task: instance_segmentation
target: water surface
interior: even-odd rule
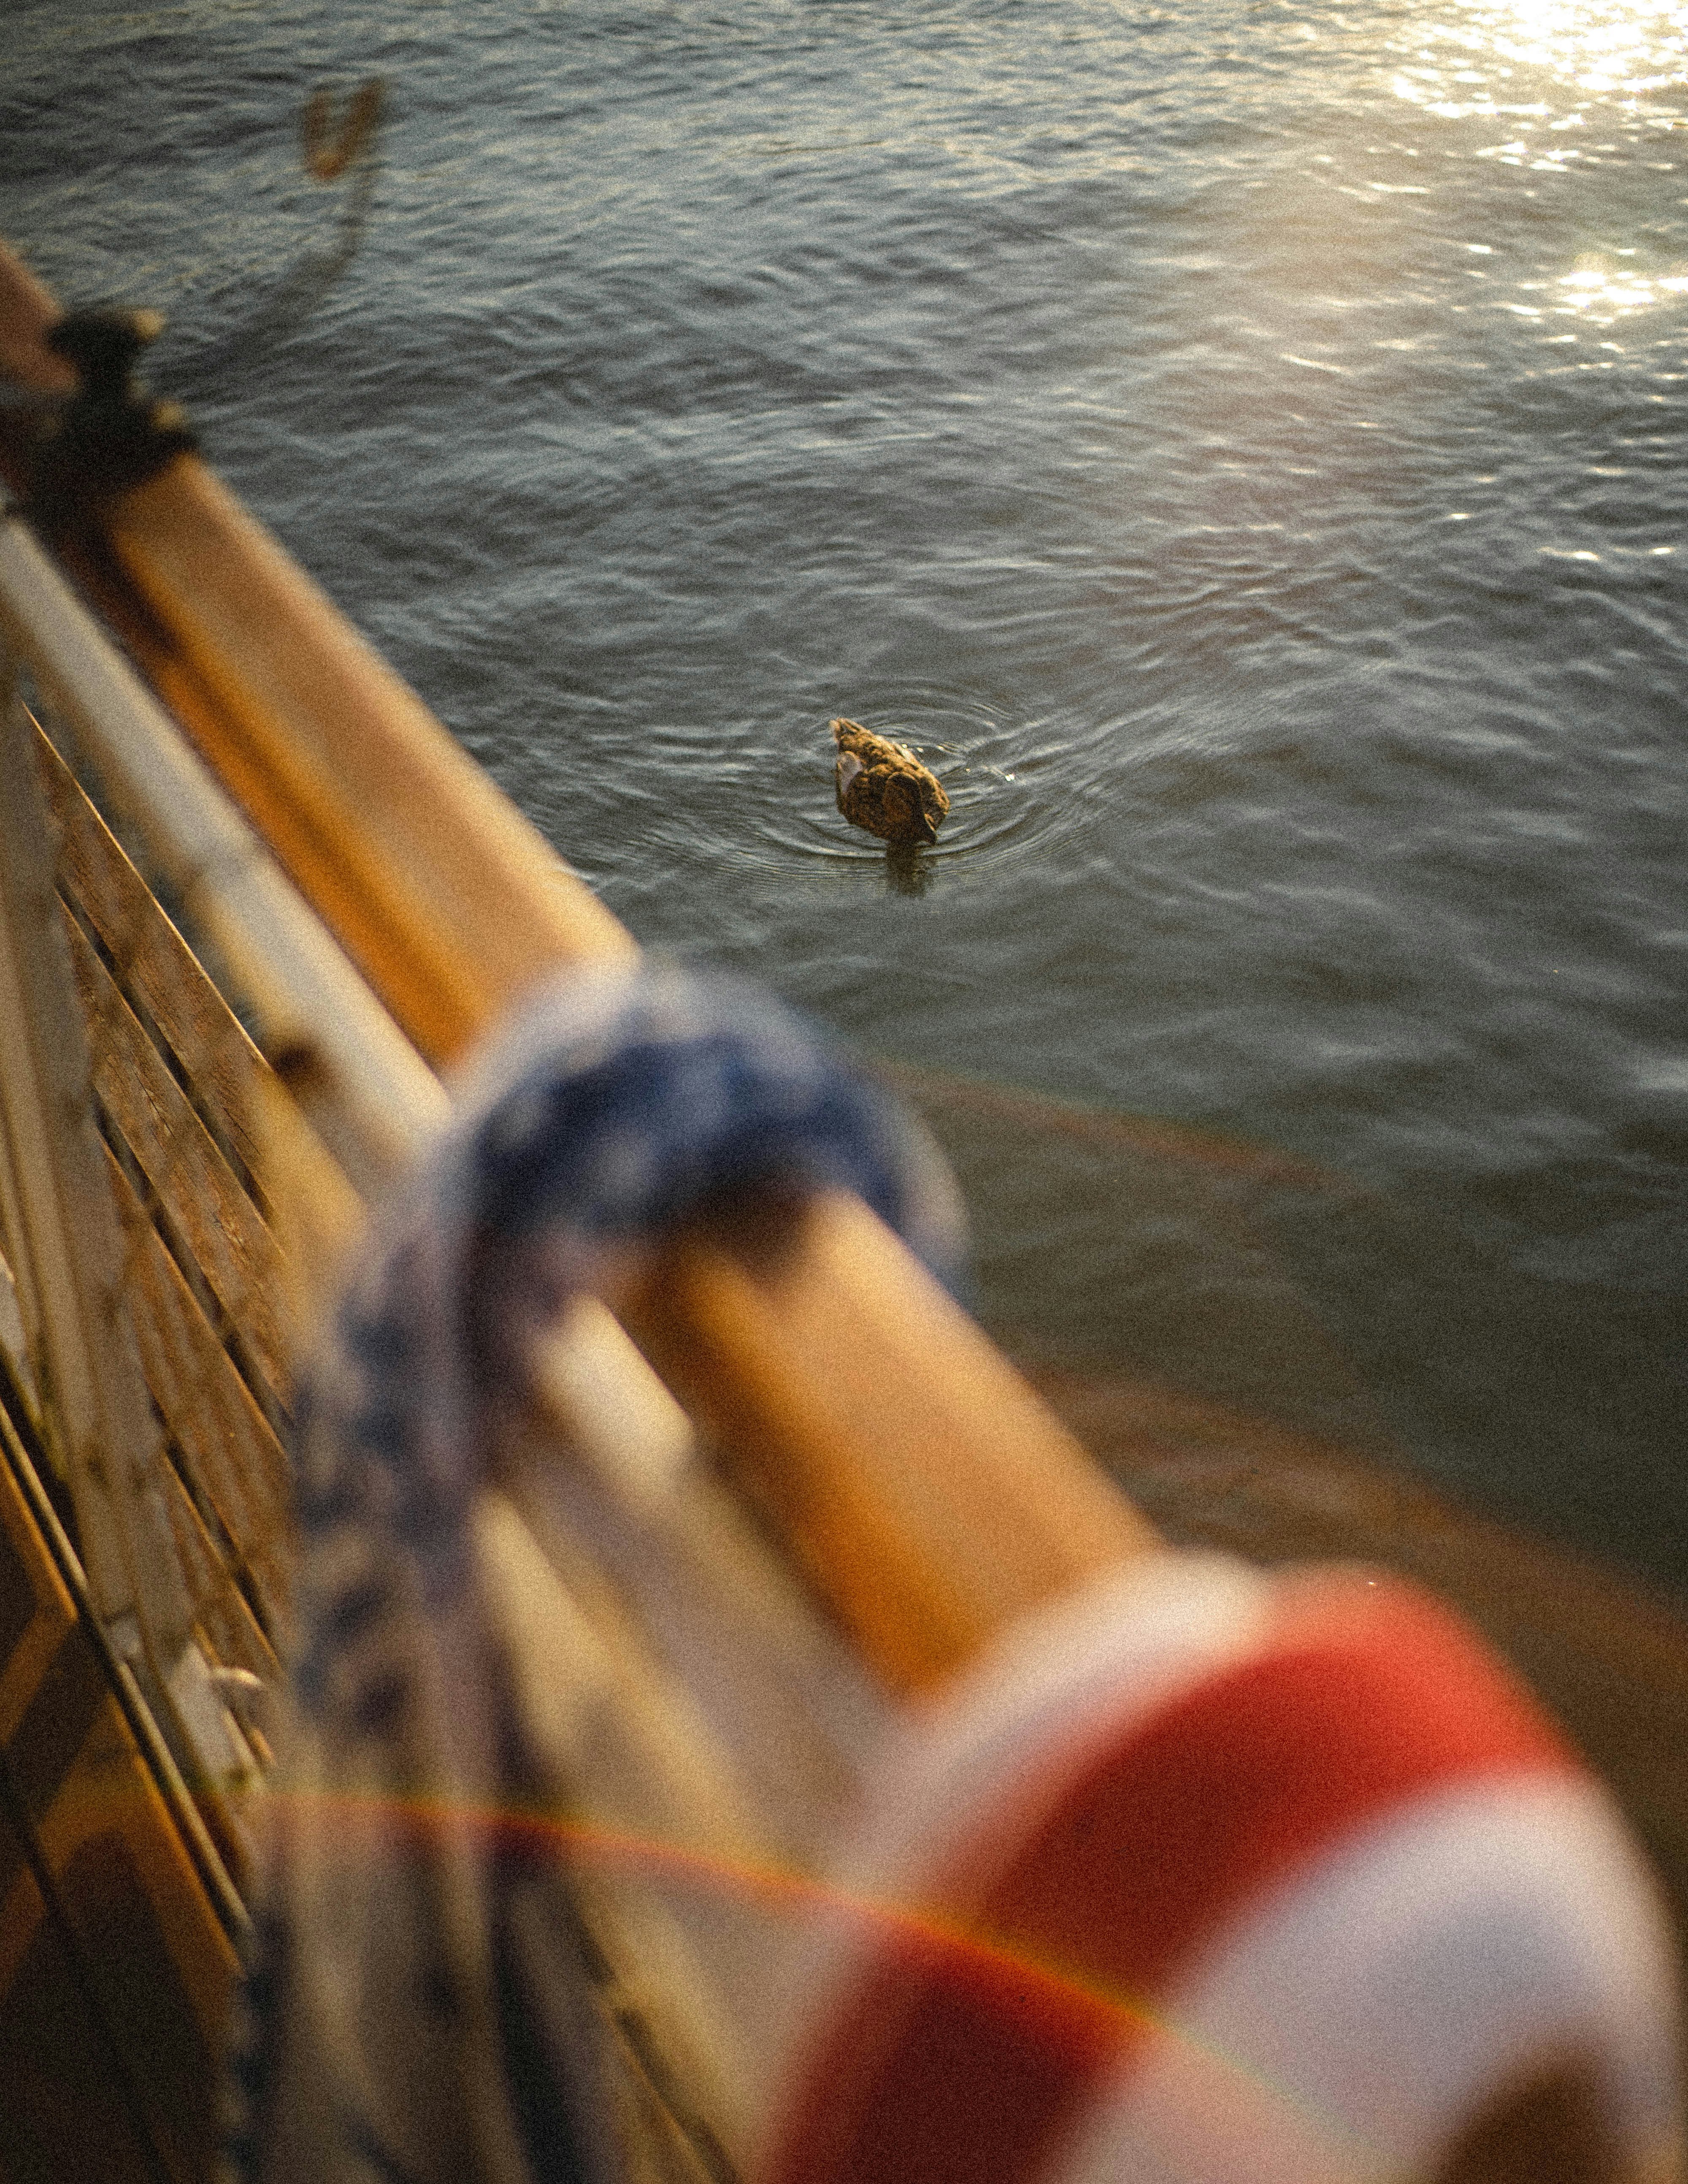
[[[0,224],[64,297],[125,296],[171,313],[153,376],[189,404],[211,458],[644,941],[749,968],[905,1072],[970,1186],[985,1317],[1018,1347],[1144,1375],[1351,1440],[1385,1440],[1429,1479],[1688,1591],[1684,1298],[1688,1287],[1688,754],[1683,727],[1688,337],[1688,7],[1634,0],[1397,0],[1387,5],[847,4],[200,1],[120,10],[57,1],[10,8],[0,103]],[[940,845],[901,876],[832,809],[826,720],[842,710],[919,745],[955,800]],[[312,87],[380,74],[390,95],[376,167],[324,188],[301,170],[295,117]]]

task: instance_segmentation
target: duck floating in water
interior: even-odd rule
[[[829,723],[838,751],[834,772],[838,808],[848,820],[892,844],[933,843],[937,839],[937,827],[950,810],[950,799],[934,776],[905,746],[874,733],[852,720],[838,717]]]

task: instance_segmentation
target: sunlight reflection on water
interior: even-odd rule
[[[1676,111],[1669,103],[1655,104],[1652,94],[1681,92],[1688,38],[1688,13],[1674,0],[1482,0],[1456,18],[1422,22],[1397,49],[1407,56],[1394,81],[1396,95],[1450,120],[1485,114],[1517,115],[1559,131],[1585,127],[1585,103],[1637,107],[1645,100],[1650,118],[1667,126]]]

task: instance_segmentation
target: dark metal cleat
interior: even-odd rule
[[[37,441],[29,500],[50,526],[74,520],[86,507],[144,482],[196,443],[179,405],[154,398],[137,384],[133,374],[142,353],[164,327],[164,319],[157,311],[100,306],[70,312],[47,332],[45,344],[75,367],[81,385]]]

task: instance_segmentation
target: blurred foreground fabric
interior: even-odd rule
[[[766,2090],[761,2184],[991,2177],[1187,2184],[1348,2184],[1430,2173],[1466,2123],[1503,2092],[1574,2054],[1585,2063],[1596,2122],[1641,2176],[1666,2175],[1678,2132],[1672,1961],[1650,1882],[1607,1800],[1529,1697],[1453,1616],[1415,1589],[1362,1569],[1264,1574],[1224,1557],[1167,1553],[1028,1622],[894,1735],[864,1788],[868,1816],[792,1938],[784,1971],[799,1995],[783,2065]],[[460,1122],[372,1240],[304,1392],[297,1462],[303,1566],[285,1775],[235,2059],[228,2165],[236,2178],[613,2179],[623,2164],[565,1852],[519,1826],[540,1785],[471,1550],[471,1511],[526,1410],[532,1345],[576,1292],[607,1280],[673,1226],[756,1190],[852,1189],[946,1273],[960,1251],[955,1194],[922,1131],[779,1005],[738,983],[655,966],[568,979],[509,1027],[462,1092]]]

